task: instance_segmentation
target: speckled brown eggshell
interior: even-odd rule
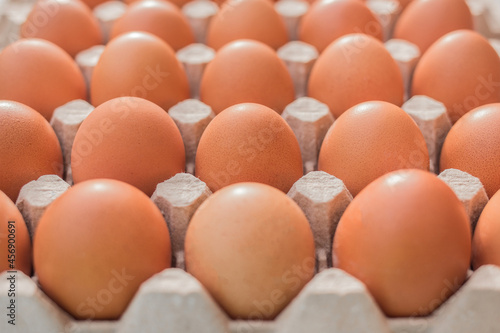
[[[35,110],[23,104],[11,101],[0,101],[0,188],[11,200],[15,202],[23,185],[46,174],[53,174],[63,177],[62,151],[56,134],[48,122]]]
[[[109,42],[93,72],[91,83],[91,96],[92,104],[97,106],[113,98],[124,96],[131,96],[144,98],[157,104],[165,110],[183,100],[189,98],[189,87],[187,77],[181,64],[177,59],[174,50],[160,38],[145,32],[131,32],[120,35]]]
[[[241,182],[257,182],[267,184],[277,188],[286,193],[291,187],[303,174],[301,154],[297,139],[288,124],[274,111],[262,105],[251,103],[243,103],[228,108],[215,117],[205,130],[200,140],[196,156],[195,171],[197,176],[202,180],[214,191],[231,184]]]
[[[360,104],[346,111],[332,126],[325,137],[319,154],[318,169],[329,173],[342,180],[353,196],[357,195],[362,189],[377,178],[389,172],[401,169],[415,168],[425,170],[429,170],[429,158],[426,143],[422,134],[413,119],[400,108],[390,103],[378,101],[373,101]]]
[[[492,197],[482,212],[474,233],[472,248],[472,261],[474,269],[476,269],[483,265],[495,265],[500,266],[500,191],[498,191]]]

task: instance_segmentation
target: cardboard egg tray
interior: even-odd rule
[[[184,5],[183,11],[193,28],[198,43],[178,51],[178,58],[184,65],[189,78],[192,99],[186,100],[168,110],[181,132],[186,150],[186,172],[160,183],[151,198],[162,212],[170,231],[174,268],[167,269],[144,282],[121,318],[116,321],[78,321],[73,319],[45,295],[38,285],[36,277],[29,277],[20,272],[16,272],[16,326],[9,325],[4,317],[0,322],[0,332],[45,333],[207,332],[214,333],[289,333],[300,332],[441,333],[500,332],[498,313],[500,306],[500,267],[484,266],[469,274],[467,281],[454,295],[448,298],[456,286],[449,280],[436,302],[445,303],[428,317],[387,318],[380,310],[363,284],[343,271],[331,267],[331,245],[336,226],[352,197],[340,179],[317,170],[318,153],[327,130],[335,122],[326,104],[305,96],[308,75],[318,55],[314,47],[298,41],[292,41],[278,50],[278,55],[285,61],[294,81],[297,99],[284,110],[282,116],[292,128],[299,142],[303,158],[304,176],[294,184],[288,194],[302,209],[310,222],[316,244],[316,275],[274,321],[264,321],[257,317],[246,320],[230,320],[201,284],[184,270],[184,238],[189,220],[201,203],[211,195],[209,188],[193,175],[196,150],[201,135],[208,124],[215,116],[210,107],[197,100],[200,79],[205,67],[214,56],[214,51],[203,44],[206,27],[218,9],[212,2],[197,0]],[[46,175],[24,186],[16,203],[28,225],[30,235],[34,234],[39,220],[48,205],[70,187],[72,180],[70,163],[73,141],[80,124],[95,108],[85,101],[77,100],[61,106],[55,110],[51,123],[61,143],[65,166],[65,180],[53,175]],[[443,104],[425,96],[414,96],[401,107],[413,118],[423,133],[430,156],[430,170],[437,173],[440,150],[451,125]],[[383,24],[387,48],[397,62],[403,75],[407,91],[413,70],[420,56],[418,48],[408,42],[388,39],[401,9],[394,0],[368,0],[368,4]],[[455,192],[469,215],[473,229],[488,199],[484,187],[478,179],[462,171],[449,169],[439,175]],[[500,50],[500,9],[496,0],[468,0],[477,30],[491,39],[493,46]],[[18,39],[17,31],[32,6],[32,1],[0,1],[0,48]],[[296,39],[296,27],[309,5],[301,0],[283,0],[276,3],[276,8],[285,21],[291,40]],[[112,23],[125,11],[126,5],[118,1],[109,1],[94,9],[106,37]],[[75,58],[88,82],[104,46],[96,46],[81,53]],[[0,273],[0,307],[5,310],[8,303],[9,272]],[[279,301],[270,295],[268,299],[255,301],[262,316]],[[105,288],[93,297],[96,302],[104,304],[111,291]],[[125,286],[131,277],[124,272],[112,272],[117,281]],[[289,274],[298,278],[301,267],[291,267]],[[415,151],[416,157],[423,151]]]

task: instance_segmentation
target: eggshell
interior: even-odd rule
[[[55,133],[50,125],[38,112],[27,106],[17,102],[0,100],[0,188],[11,200],[15,202],[22,186],[29,182],[47,174],[55,174],[62,177],[63,173],[63,164],[61,147]]]
[[[455,30],[466,29],[473,30],[473,17],[465,0],[416,0],[411,2],[402,14],[395,25],[394,38],[406,40],[416,45],[420,48],[422,54],[437,40],[444,35]]]
[[[26,224],[21,214],[15,204],[0,190],[0,256],[4,259],[0,261],[0,273],[9,270],[18,270],[29,276],[31,275],[32,267],[32,263],[31,242]]]
[[[93,9],[97,6],[105,2],[110,1],[111,0],[80,0],[84,3],[90,8]]]
[[[382,27],[378,20],[365,3],[358,0],[322,0],[314,2],[310,9],[301,20],[299,31],[299,39],[314,46],[321,52],[332,42],[342,36],[353,33],[364,33],[372,36],[382,41],[383,37],[383,32]]]
[[[134,187],[119,181],[100,179],[77,184],[59,197],[49,206],[39,222],[34,238],[34,266],[42,290],[61,307],[77,319],[116,319],[120,317],[142,282],[156,273],[170,267],[171,253],[169,231],[160,211],[148,197]]]
[[[66,51],[74,58],[81,51],[102,43],[102,37],[100,28],[96,19],[92,14],[90,8],[80,1],[74,0],[37,0],[32,10],[25,21],[22,25],[20,31],[21,38],[38,38],[45,39],[54,43]]]
[[[490,264],[500,266],[500,191],[498,191],[492,197],[485,207],[476,226],[472,244],[472,262],[474,269],[476,269],[483,265],[488,265]]]
[[[76,99],[87,99],[87,94],[85,80],[77,65],[70,56],[59,47],[52,43],[41,39],[22,39],[6,47],[0,54],[0,99],[13,100],[27,105],[39,112],[49,121],[54,109]]]
[[[238,103],[251,102],[263,104],[281,114],[285,107],[295,99],[294,88],[292,79],[284,63],[271,48],[257,41],[242,40],[233,42],[220,49],[212,61],[207,65],[200,84],[200,99],[205,103],[211,106],[215,113],[219,113],[226,108]]]
[[[126,32],[137,31],[143,31],[151,33],[162,39],[171,46],[174,50],[178,50],[194,42],[194,36],[187,20],[182,14],[179,8],[170,2],[157,0],[148,0],[132,3],[122,17],[117,20],[114,24],[111,31],[111,39]]]
[[[267,184],[275,187],[286,193],[297,180],[301,177],[303,172],[300,148],[297,140],[293,132],[286,122],[274,111],[262,105],[250,103],[245,103],[229,107],[214,118],[207,127],[201,137],[196,155],[195,170],[196,176],[203,180],[212,191],[216,191],[230,184],[241,182],[257,182]]]
[[[308,95],[328,105],[333,115],[336,119],[349,108],[359,103],[372,100],[386,101],[399,106],[403,104],[404,88],[401,73],[396,62],[381,42],[370,36],[362,34],[350,34],[338,39],[326,48],[315,63],[310,76],[308,87]]]
[[[135,186],[150,196],[155,191],[156,185],[180,172],[184,172],[185,164],[185,152],[181,135],[174,122],[166,112],[155,104],[143,99],[134,97],[121,97],[109,101],[96,108],[82,123],[76,134],[71,155],[71,164],[74,182],[78,183],[86,180],[98,178],[108,178],[120,180]]]
[[[466,278],[471,256],[471,233],[468,216],[460,201],[449,187],[433,174],[418,170],[407,170],[394,172],[379,178],[365,188],[350,204],[339,222],[333,242],[333,265],[345,271],[363,282],[384,312],[389,316],[421,316],[429,314],[457,290]]]
[[[217,50],[229,42],[241,39],[251,39],[259,41],[266,44],[275,49],[284,45],[289,40],[284,22],[274,8],[272,3],[267,0],[228,0],[222,4],[221,9],[211,21],[206,36],[207,45]]]
[[[91,95],[92,103],[96,106],[116,97],[127,96],[141,97],[157,104],[166,110],[181,101],[189,98],[189,87],[187,77],[181,64],[177,59],[172,48],[159,38],[151,34],[143,32],[130,32],[117,37],[109,42],[94,70],[91,82]]]
[[[447,136],[442,149],[440,163],[440,170],[443,171],[450,168],[458,169],[466,172],[480,179],[489,197],[492,197],[500,188],[500,103],[496,103],[483,106],[473,110],[461,118],[452,128]]]
[[[315,264],[315,252],[313,236],[307,220],[304,214],[295,202],[283,193],[267,185],[252,183],[240,183],[225,188],[209,197],[198,209],[191,220],[187,230],[185,246],[186,270],[200,281],[222,307],[232,318],[245,319],[273,319],[299,292],[302,288],[313,276]]]
[[[418,127],[408,114],[398,107],[390,103],[378,101],[373,101],[360,104],[346,111],[332,126],[327,133],[320,150],[318,162],[318,169],[329,173],[342,180],[353,196],[357,195],[362,189],[377,178],[389,172],[400,169],[415,168],[429,170],[429,156],[424,138]]]
[[[413,78],[412,95],[426,95],[443,103],[447,108],[450,118],[454,124],[462,116],[469,111],[484,104],[500,102],[500,58],[488,41],[476,32],[465,30],[461,30],[447,34],[430,47],[422,57],[415,70]]]

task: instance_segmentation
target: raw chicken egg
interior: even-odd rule
[[[229,42],[241,39],[251,39],[259,41],[266,44],[275,49],[284,45],[289,40],[284,22],[274,8],[272,2],[265,0],[227,0],[222,6],[219,12],[212,20],[208,29],[206,38],[207,45],[217,50]]]
[[[45,39],[54,43],[66,51],[74,58],[78,53],[91,47],[102,43],[102,37],[100,28],[89,7],[82,2],[77,0],[38,0],[31,11],[26,20],[21,27],[20,34],[22,38],[38,38]]]
[[[60,196],[49,206],[40,220],[34,238],[34,267],[42,290],[61,307],[77,319],[115,319],[119,318],[138,289],[141,283],[156,273],[170,267],[171,253],[169,231],[160,211],[146,195],[132,186],[115,180],[93,180],[76,185]]]
[[[93,9],[99,5],[108,1],[111,1],[109,0],[80,0],[84,3],[90,8]]]
[[[496,103],[483,106],[473,110],[458,120],[448,134],[444,143],[441,154],[440,167],[441,171],[451,168],[462,170],[480,179],[489,197],[492,197],[500,188],[500,103]]]
[[[200,84],[200,97],[203,102],[211,106],[215,113],[219,113],[226,108],[238,103],[251,102],[262,104],[273,109],[280,114],[287,105],[293,101],[295,97],[293,81],[283,61],[279,58],[274,50],[262,43],[250,40],[239,40],[231,43],[220,49],[214,58],[207,66]]]
[[[267,184],[275,187],[286,193],[291,187],[303,174],[302,160],[299,144],[293,132],[284,119],[271,109],[262,105],[251,103],[243,103],[228,108],[215,117],[208,125],[201,137],[196,155],[195,168],[196,176],[205,182],[212,191],[216,191],[230,184],[241,182],[257,182]]]
[[[299,39],[314,46],[321,52],[333,41],[342,36],[353,33],[364,33],[372,36],[380,40],[383,40],[382,27],[377,18],[366,5],[364,2],[357,0],[322,0],[315,2],[301,20],[299,31]]]
[[[172,177],[177,173],[184,172],[185,164],[185,151],[181,135],[175,123],[163,109],[153,103],[143,99],[134,97],[121,97],[109,101],[97,107],[82,123],[76,134],[71,155],[71,164],[74,182],[78,183],[86,180],[98,178],[108,178],[120,180],[136,186],[149,196],[153,194],[157,184]]]
[[[418,170],[405,170],[394,172],[379,178],[365,188],[350,204],[340,220],[333,240],[333,265],[352,275],[364,283],[383,311],[389,316],[423,316],[429,314],[457,290],[465,280],[470,263],[471,251],[471,233],[469,219],[461,202],[450,188],[433,174]]]
[[[390,103],[378,101],[373,101],[360,104],[348,110],[340,117],[336,121],[328,131],[321,147],[318,163],[318,169],[329,173],[342,180],[353,196],[357,195],[362,189],[377,178],[389,172],[400,169],[415,168],[429,170],[429,155],[424,137],[411,117],[400,108]]]
[[[0,188],[11,200],[15,202],[22,187],[29,182],[47,174],[53,174],[63,177],[63,161],[61,148],[57,136],[48,122],[35,110],[23,104],[11,101],[0,101]]]
[[[11,44],[1,51],[0,56],[0,99],[12,100],[26,104],[42,114],[46,119],[50,121],[54,109],[76,99],[87,100],[87,91],[84,78],[80,70],[74,61],[64,50],[52,43],[42,39],[23,39]]]
[[[241,183],[224,188],[207,199],[196,211],[187,229],[185,245],[185,256],[187,272],[199,280],[221,306],[232,318],[261,320],[272,319],[299,293],[302,288],[313,276],[315,265],[315,250],[312,232],[304,214],[296,203],[285,194],[267,185],[254,183]]]
[[[313,67],[309,80],[308,91],[309,96],[315,98],[328,105],[333,115],[336,119],[349,108],[359,103],[372,100],[386,101],[401,107],[403,102],[404,88],[401,73],[395,61],[379,40],[364,34],[350,34],[338,39],[327,47],[320,56]]]
[[[16,270],[21,271],[28,276],[31,276],[32,266],[31,242],[26,224],[20,212],[14,203],[0,190],[0,255],[2,259],[0,262],[0,272]]]
[[[151,33],[159,37],[171,46],[174,50],[178,50],[194,42],[194,36],[190,26],[187,20],[182,14],[179,8],[170,2],[158,0],[147,0],[134,3],[130,5],[126,12],[114,24],[111,31],[111,39],[126,32],[137,31],[143,31]]]
[[[453,123],[466,113],[479,106],[486,104],[500,102],[500,58],[489,42],[483,37],[475,32],[467,30],[460,30],[445,35],[429,48],[427,52],[423,55],[414,72],[412,87],[412,94],[429,96],[443,103],[447,108],[449,116]]]
[[[494,265],[500,266],[500,191],[497,191],[485,207],[476,226],[472,246],[473,253],[472,258],[473,267],[476,269],[483,265],[493,264]]]
[[[444,35],[455,30],[466,29],[473,30],[473,21],[471,13],[465,0],[414,0],[408,6],[397,21],[395,27],[394,34],[394,38],[406,40],[418,46],[422,54],[437,40]]]
[[[181,64],[177,59],[173,49],[162,40],[154,35],[143,32],[131,32],[119,36],[109,42],[94,69],[91,82],[91,102],[96,106],[116,97],[129,96],[140,97],[156,103],[165,110],[183,100],[189,98],[189,87],[187,77]]]

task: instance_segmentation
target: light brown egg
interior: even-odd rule
[[[348,206],[337,227],[333,243],[333,264],[362,281],[387,316],[423,316],[429,314],[455,292],[465,280],[470,263],[471,251],[471,233],[468,216],[460,201],[449,187],[433,174],[418,170],[406,170],[394,172],[379,178],[365,188]]]
[[[70,56],[59,47],[52,43],[41,39],[22,39],[6,47],[0,54],[0,99],[13,100],[27,105],[39,112],[49,121],[54,109],[72,100],[79,99],[87,100],[87,92],[84,77],[76,64]]]
[[[231,184],[241,182],[257,182],[267,184],[277,188],[286,193],[291,187],[303,174],[302,159],[299,145],[294,133],[282,117],[272,110],[262,105],[251,103],[245,103],[229,107],[214,118],[201,136],[196,156],[195,168],[196,176],[205,182],[213,192]]]
[[[62,308],[77,319],[116,319],[120,317],[142,282],[171,265],[171,252],[169,231],[161,213],[150,198],[134,187],[119,181],[100,179],[77,184],[59,197],[49,206],[39,222],[34,238],[34,268],[43,291]]]
[[[111,31],[111,39],[126,32],[137,31],[143,31],[151,33],[162,39],[172,47],[176,51],[194,42],[194,36],[190,26],[187,20],[182,14],[179,8],[170,2],[158,0],[148,0],[132,3],[122,17],[117,20],[114,24]]]
[[[308,88],[308,95],[328,105],[333,115],[336,119],[349,108],[359,103],[372,100],[386,101],[401,107],[403,102],[404,88],[401,73],[395,61],[380,41],[370,36],[362,34],[351,34],[340,38],[326,48],[315,63],[310,76]]]
[[[372,36],[380,40],[383,40],[382,27],[377,18],[366,5],[364,2],[357,0],[322,0],[314,2],[310,9],[301,20],[299,31],[299,39],[314,46],[321,52],[332,42],[342,36],[353,33],[364,33]]]
[[[483,265],[488,265],[490,264],[500,266],[500,191],[497,191],[485,207],[476,226],[472,244],[472,262],[474,269],[476,269]]]
[[[189,87],[187,77],[181,64],[177,59],[172,48],[159,38],[151,34],[143,32],[130,32],[117,37],[109,42],[93,72],[91,84],[91,102],[96,106],[116,97],[129,96],[140,97],[156,103],[165,110],[183,100],[189,98]]]
[[[447,108],[449,116],[453,123],[470,110],[485,104],[500,102],[500,58],[488,41],[476,32],[465,30],[461,30],[447,34],[430,47],[428,51],[424,54],[416,68],[413,76],[412,95],[426,95],[443,103]]]
[[[295,96],[293,82],[284,63],[271,48],[257,41],[243,40],[230,43],[218,51],[215,57],[207,66],[200,84],[200,97],[203,102],[211,106],[215,113],[219,113],[226,108],[238,103],[251,102],[266,105],[281,114],[285,107],[294,100]]]
[[[21,214],[15,204],[0,190],[0,256],[4,259],[0,261],[0,273],[5,271],[18,270],[29,276],[31,275],[32,267],[32,263],[31,242],[27,227]]]
[[[108,0],[80,0],[84,3],[91,9],[93,9],[97,6],[105,2],[110,1]]]
[[[71,157],[71,164],[74,182],[78,183],[86,180],[98,178],[109,178],[124,181],[140,189],[150,197],[153,193],[157,184],[172,177],[177,173],[184,172],[185,166],[185,151],[181,135],[175,123],[165,111],[155,104],[143,99],[134,97],[123,97],[111,100],[97,107],[82,123],[75,137]]]
[[[221,9],[212,20],[208,29],[206,39],[207,45],[217,50],[226,44],[239,39],[250,39],[259,41],[266,44],[275,49],[284,45],[289,40],[284,22],[274,8],[272,2],[267,0],[228,0],[222,4]]]
[[[318,165],[318,169],[329,173],[342,180],[353,196],[357,195],[362,189],[377,178],[389,172],[400,169],[416,168],[425,170],[429,170],[429,158],[426,143],[422,134],[417,126],[410,116],[397,106],[386,102],[373,101],[360,104],[348,110],[335,122],[327,133],[320,150]]]
[[[450,168],[458,169],[467,172],[480,179],[486,190],[489,197],[492,197],[500,188],[500,103],[496,103],[483,106],[473,110],[461,118],[452,128],[448,134],[442,149],[440,163],[440,170],[443,171]]]
[[[187,271],[199,280],[231,318],[260,320],[272,319],[299,293],[302,288],[313,276],[315,265],[315,250],[313,236],[306,217],[297,204],[285,194],[269,186],[255,183],[240,183],[225,188],[209,197],[198,209],[191,220],[187,230],[185,245],[185,257]]]
[[[55,133],[50,125],[38,112],[27,106],[17,102],[0,100],[0,188],[11,200],[15,202],[23,185],[46,174],[55,174],[62,177],[63,173],[63,164],[61,147]]]
[[[102,43],[102,35],[97,21],[93,15],[89,7],[82,2],[77,0],[38,0],[20,29],[20,34],[22,38],[41,38],[52,42],[59,46],[74,57],[81,51]]]
[[[397,21],[394,32],[394,38],[403,39],[415,44],[420,48],[422,55],[438,39],[448,33],[456,30],[465,29],[473,30],[473,21],[471,13],[465,0],[414,0],[408,6]]]

